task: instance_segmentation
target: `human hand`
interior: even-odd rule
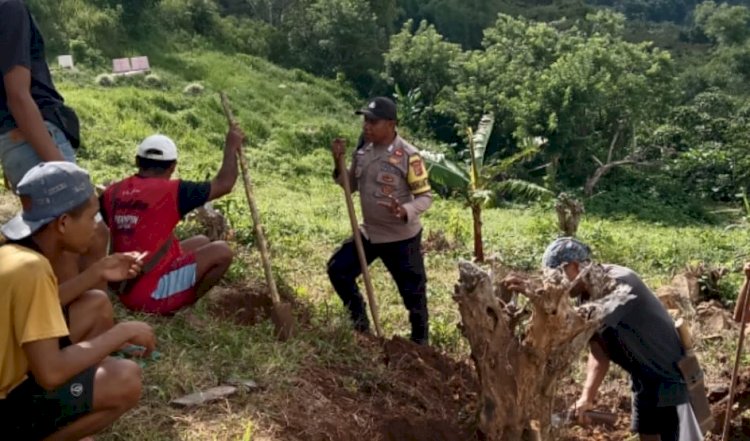
[[[396,217],[406,222],[407,214],[408,214],[405,208],[398,201],[393,195],[388,195],[389,201],[378,201],[378,204],[387,208]]]
[[[750,262],[746,262],[744,265],[743,270],[746,277],[750,279]]]
[[[339,161],[344,157],[346,148],[346,140],[342,138],[337,138],[332,141],[331,148],[332,154],[334,158],[334,161],[338,164]]]
[[[516,274],[512,274],[507,276],[503,279],[501,283],[508,291],[518,293],[525,293],[529,291],[529,282],[527,278],[523,276]]]
[[[144,257],[149,253],[127,252],[129,253],[116,253],[105,257],[97,263],[100,277],[107,282],[118,282],[136,277],[141,271]]]
[[[242,147],[246,139],[246,137],[243,131],[237,123],[232,123],[229,128],[228,132],[227,132],[225,144],[227,149],[235,152],[239,151]]]
[[[146,323],[137,321],[120,322],[116,326],[125,334],[127,342],[131,344],[141,346],[145,349],[140,353],[135,353],[133,354],[144,358],[152,353],[156,346],[156,340],[154,332],[151,326]]]
[[[571,418],[576,420],[578,424],[583,425],[587,425],[591,423],[590,419],[586,415],[587,412],[592,410],[594,406],[593,402],[582,396],[569,410],[569,414]]]

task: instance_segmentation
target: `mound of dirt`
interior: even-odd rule
[[[627,384],[609,385],[609,389],[600,391],[595,409],[616,414],[618,419],[614,427],[592,425],[583,427],[575,425],[570,425],[559,428],[557,435],[552,438],[562,441],[592,440],[597,441],[621,441],[631,437],[630,426],[631,403]],[[572,379],[568,379],[566,385],[561,388],[558,394],[559,403],[556,407],[556,412],[565,412],[569,406],[577,401],[581,392],[580,386],[575,383]]]
[[[463,441],[474,440],[474,421],[477,381],[472,368],[466,363],[457,362],[429,347],[421,347],[399,337],[386,341],[363,336],[360,343],[374,355],[369,368],[378,370],[379,375],[351,366],[309,367],[295,382],[296,393],[288,402],[278,422],[285,427],[285,439],[305,441],[397,441]]]
[[[250,286],[245,286],[233,285],[235,286],[219,287],[213,289],[209,295],[209,310],[213,315],[222,319],[231,320],[239,325],[248,326],[254,325],[270,316],[273,304],[265,286],[258,285]]]
[[[634,435],[630,431],[630,419],[631,405],[628,391],[624,388],[619,391],[613,390],[600,394],[596,409],[616,413],[619,419],[614,427],[594,426],[586,427],[572,426],[563,429],[558,440],[563,441],[591,440],[600,441],[616,441],[628,439]],[[750,439],[750,419],[737,417],[741,412],[750,408],[750,370],[740,375],[735,400],[736,406],[733,412],[735,418],[730,429],[730,440],[743,439]],[[710,434],[705,440],[710,441],[719,441],[721,438],[728,395],[728,387],[716,389],[708,394],[712,405],[712,411],[716,424],[714,431],[719,434]],[[565,399],[562,401],[575,402],[580,391],[571,388],[564,393]],[[727,377],[725,382],[728,386],[730,380]]]
[[[230,320],[241,326],[253,326],[270,317],[273,309],[273,304],[266,285],[258,282],[249,285],[239,284],[216,287],[208,295],[208,308],[212,315],[224,320]],[[287,288],[283,285],[279,287],[281,302],[291,303],[297,321],[301,323],[309,323],[310,311],[297,301]]]
[[[430,230],[423,242],[422,248],[424,253],[443,253],[455,250],[459,248],[459,244],[448,239],[442,230]]]
[[[744,417],[738,418],[739,415],[750,408],[750,369],[739,373],[732,410],[732,420],[730,431],[732,435],[729,439],[747,439],[747,435],[750,435],[750,419]],[[716,426],[715,430],[718,434],[708,438],[710,440],[720,440],[727,411],[729,389],[726,387],[719,393],[709,394],[709,398],[712,402],[712,412]],[[727,387],[730,384],[731,378],[726,378]]]

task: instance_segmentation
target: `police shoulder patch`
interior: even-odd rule
[[[417,153],[409,157],[409,163],[407,180],[412,193],[417,194],[423,193],[428,191],[431,189],[429,182],[428,173],[423,160]]]

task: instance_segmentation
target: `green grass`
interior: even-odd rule
[[[174,138],[180,149],[179,178],[196,180],[209,179],[218,168],[226,126],[216,93],[227,90],[237,116],[251,141],[247,151],[277,278],[311,313],[311,322],[289,343],[277,343],[268,322],[252,327],[238,326],[210,315],[206,302],[171,319],[142,317],[156,327],[162,359],[145,366],[146,389],[143,404],[98,440],[210,440],[241,439],[282,440],[285,407],[294,397],[298,375],[307,366],[353,365],[365,376],[382,377],[381,369],[352,337],[341,306],[326,278],[325,267],[328,257],[350,233],[342,192],[330,179],[332,164],[327,146],[333,136],[357,137],[359,122],[351,112],[359,103],[351,90],[335,82],[316,79],[302,72],[283,70],[257,58],[206,53],[165,56],[156,71],[166,85],[161,89],[148,89],[139,78],[128,78],[112,89],[93,85],[96,72],[58,73],[56,78],[67,100],[81,114],[85,146],[79,153],[80,161],[100,184],[131,174],[136,143],[149,134],[161,132]],[[580,237],[591,244],[599,260],[631,266],[656,287],[685,265],[701,261],[738,269],[750,241],[747,229],[727,229],[720,225],[673,226],[633,219],[608,220],[600,215],[586,217],[580,228]],[[471,214],[460,202],[438,198],[424,217],[425,235],[440,232],[454,245],[450,250],[426,254],[433,344],[457,357],[467,357],[467,347],[456,327],[460,317],[451,297],[457,277],[457,259],[471,259]],[[511,265],[526,269],[535,268],[547,243],[556,236],[555,214],[549,206],[486,210],[483,215],[486,250]],[[237,233],[233,245],[241,255],[229,271],[228,282],[239,284],[262,280],[262,268],[253,244],[250,218],[239,182],[233,193],[214,205],[226,214]],[[264,386],[262,393],[246,394],[195,412],[171,408],[167,402],[178,395],[221,383],[231,377],[253,378]],[[408,334],[407,316],[393,283],[380,262],[372,268],[385,334]],[[201,82],[206,88],[201,96],[185,96],[181,90],[191,82]],[[724,286],[730,297],[739,283],[739,274],[733,273]],[[119,318],[129,316],[118,307]],[[187,234],[191,225],[178,230]]]

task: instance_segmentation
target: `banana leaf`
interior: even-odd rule
[[[467,190],[470,184],[470,179],[466,172],[456,163],[447,159],[444,155],[422,150],[421,153],[428,169],[430,180],[434,183],[448,188],[452,190]]]
[[[481,173],[481,169],[484,164],[485,155],[495,122],[494,115],[490,114],[484,114],[482,117],[476,130],[471,136],[471,140],[473,144],[473,155],[477,170],[477,174]]]
[[[540,198],[545,199],[556,196],[553,192],[541,186],[528,181],[517,179],[509,179],[496,183],[492,188],[502,194],[509,195],[516,197],[530,199]]]

